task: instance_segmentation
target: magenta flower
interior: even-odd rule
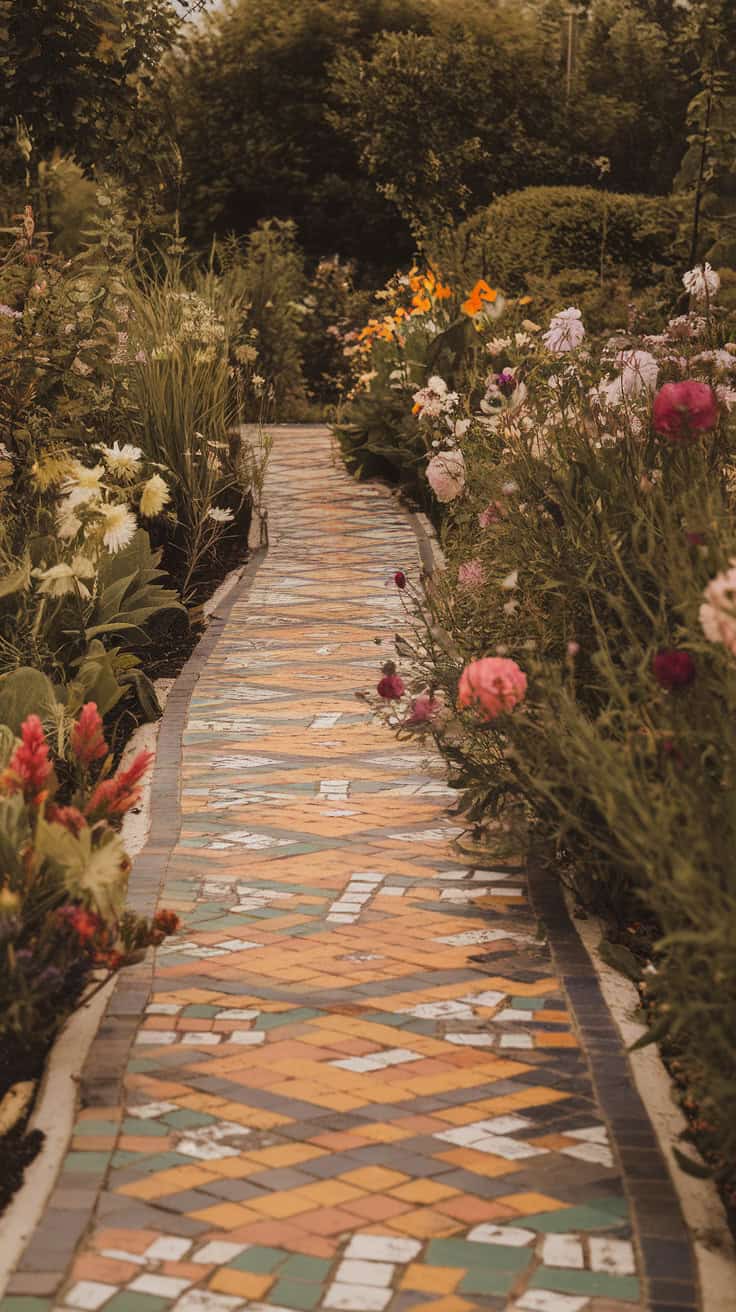
[[[687,380],[682,382],[665,384],[656,395],[653,408],[653,425],[656,432],[676,443],[693,441],[699,433],[713,428],[718,419],[718,406],[715,394],[709,385],[695,380]]]

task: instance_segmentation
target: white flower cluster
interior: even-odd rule
[[[429,379],[426,387],[419,390],[413,395],[414,407],[418,417],[422,421],[444,417],[450,414],[457,407],[459,400],[458,392],[450,391],[446,382],[440,376],[434,376]]]

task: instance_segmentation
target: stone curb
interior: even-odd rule
[[[694,1247],[699,1277],[703,1312],[729,1312],[733,1305],[733,1285],[736,1274],[736,1248],[719,1194],[712,1180],[687,1176],[677,1164],[672,1147],[688,1125],[673,1097],[672,1083],[656,1044],[627,1053],[635,1083],[644,1102],[681,1205]],[[641,1003],[636,988],[629,980],[604,962],[597,951],[601,936],[601,927],[595,918],[573,922],[598,977],[603,995],[627,1050],[645,1033],[645,1026],[635,1017]]]
[[[47,1140],[27,1173],[27,1179],[0,1223],[0,1296],[53,1296],[94,1214],[107,1170],[109,1158],[98,1170],[68,1179],[62,1168],[78,1107],[107,1109],[118,1104],[129,1052],[152,987],[154,954],[149,952],[145,961],[121,971],[92,1004],[73,1015],[49,1054],[39,1106],[31,1122],[34,1128],[46,1129]],[[208,628],[171,688],[159,727],[156,758],[150,794],[151,826],[145,846],[135,859],[129,880],[128,905],[140,915],[153,915],[169,861],[178,840],[181,820],[178,802],[182,740],[190,700],[201,673],[242,591],[248,589],[265,553],[257,550],[232,581],[210,616]]]

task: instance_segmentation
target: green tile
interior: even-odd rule
[[[163,1297],[132,1291],[123,1291],[113,1296],[109,1302],[104,1305],[105,1312],[159,1312],[168,1305],[170,1301]]]
[[[508,1005],[514,1008],[535,1011],[541,1008],[543,1004],[543,998],[535,997],[533,998],[527,997],[512,997]]]
[[[284,1251],[269,1247],[256,1245],[248,1249],[237,1257],[227,1263],[228,1268],[256,1273],[269,1274],[285,1259],[286,1255]]]
[[[461,1268],[467,1268],[488,1265],[488,1258],[487,1251],[492,1245],[453,1239],[440,1239],[431,1241],[428,1247],[425,1260],[428,1265],[434,1265]]]
[[[586,1206],[582,1205],[523,1217],[524,1227],[546,1233],[566,1233],[570,1231],[584,1231],[607,1230],[624,1223],[624,1217],[616,1217],[610,1212],[596,1206]]]
[[[303,1282],[320,1284],[324,1282],[332,1264],[330,1260],[301,1255],[294,1255],[289,1257],[279,1273],[281,1278]]]
[[[110,1154],[105,1152],[70,1151],[64,1158],[63,1171],[85,1172],[98,1173],[104,1171],[109,1164]]]
[[[205,1113],[201,1113],[185,1109],[181,1109],[167,1114],[162,1119],[168,1125],[180,1129],[192,1129],[212,1124],[217,1118]]]
[[[533,1249],[525,1247],[496,1244],[472,1243],[471,1247],[482,1250],[481,1254],[476,1260],[479,1265],[505,1271],[517,1272],[529,1265],[533,1255]],[[466,1262],[462,1265],[471,1265]]]
[[[529,1287],[564,1293],[585,1295],[634,1302],[638,1302],[640,1297],[639,1282],[635,1277],[610,1275],[586,1271],[547,1268],[543,1266],[534,1271]]]
[[[201,1005],[193,1004],[184,1008],[181,1014],[183,1017],[209,1019],[215,1016],[222,1008],[217,1006],[200,1004]]]
[[[169,1128],[154,1120],[129,1117],[122,1122],[121,1133],[133,1137],[166,1137],[170,1132]]]
[[[464,1277],[460,1284],[458,1293],[476,1295],[499,1294],[504,1295],[509,1293],[517,1278],[516,1272],[510,1270],[492,1269],[484,1270],[476,1267]],[[487,1249],[494,1245],[478,1245]]]
[[[295,1008],[287,1012],[265,1014],[259,1017],[256,1028],[261,1031],[265,1031],[301,1021],[309,1020],[320,1015],[319,1011],[308,1008]]]
[[[137,1058],[129,1060],[127,1066],[127,1070],[132,1073],[145,1073],[158,1069],[158,1062],[151,1058]]]
[[[299,1312],[310,1312],[320,1302],[322,1295],[322,1289],[320,1285],[313,1285],[290,1280],[279,1280],[269,1293],[269,1301],[272,1305],[283,1308],[295,1309]]]
[[[73,1134],[74,1138],[89,1136],[100,1136],[116,1134],[118,1130],[118,1122],[105,1120],[83,1120],[75,1124]]]
[[[6,1296],[0,1300],[0,1312],[46,1312],[53,1305],[53,1300],[27,1296]]]

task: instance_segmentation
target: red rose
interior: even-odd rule
[[[687,380],[682,382],[665,384],[656,395],[653,408],[653,424],[656,432],[674,442],[685,442],[694,440],[700,432],[713,428],[718,419],[718,403],[712,388],[707,384],[693,380]]]
[[[396,674],[385,674],[376,687],[380,696],[386,700],[397,700],[401,698],[405,690],[405,686],[401,677]]]
[[[406,587],[407,581],[406,576],[403,571],[399,570],[394,575],[394,582],[397,587],[402,590]]]
[[[178,929],[180,922],[179,916],[174,912],[170,910],[162,909],[156,913],[153,919],[153,923],[154,929],[160,931],[166,936],[170,936]]]
[[[661,686],[669,690],[688,686],[694,681],[696,670],[694,661],[688,652],[672,649],[659,651],[653,658],[652,666],[654,677]]]

